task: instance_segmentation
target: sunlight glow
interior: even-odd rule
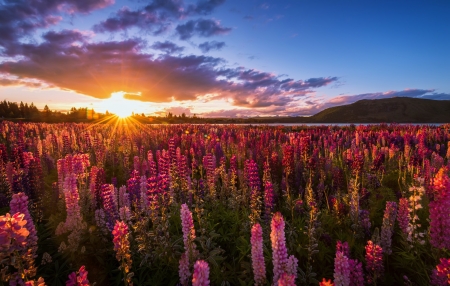
[[[112,93],[110,98],[106,100],[102,103],[102,107],[121,118],[124,118],[132,115],[132,113],[140,109],[141,103],[137,101],[125,99],[123,95],[128,94],[136,95],[140,96],[140,93],[129,93],[120,91]]]

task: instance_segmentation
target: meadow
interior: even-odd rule
[[[349,126],[259,126],[237,125],[146,125],[123,119],[109,124],[61,124],[0,122],[0,280],[12,285],[169,285],[450,285],[450,125],[433,126],[388,124]]]

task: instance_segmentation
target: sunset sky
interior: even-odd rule
[[[285,116],[312,115],[325,108],[354,102],[358,100],[403,96],[450,100],[450,0],[283,0],[273,1],[239,0],[128,0],[0,0],[0,100],[34,103],[41,110],[46,103],[53,110],[68,110],[72,107],[90,107],[102,113],[112,105],[111,93],[124,91],[136,112],[148,114],[180,113],[208,116]]]

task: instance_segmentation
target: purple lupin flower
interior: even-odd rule
[[[105,212],[107,221],[106,224],[111,232],[114,228],[115,221],[119,218],[114,198],[114,187],[111,185],[107,184],[103,184],[101,189],[102,191],[102,198],[103,208]]]
[[[400,198],[399,200],[399,204],[397,218],[398,223],[401,230],[404,235],[408,235],[409,218],[410,214],[409,205],[408,199],[404,198]]]
[[[386,208],[384,214],[382,226],[381,231],[381,243],[380,243],[383,250],[388,255],[392,253],[391,245],[392,241],[392,237],[397,213],[397,205],[395,202],[389,201],[387,202],[386,203]]]

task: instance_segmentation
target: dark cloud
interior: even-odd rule
[[[190,6],[189,11],[192,14],[206,15],[211,13],[215,8],[221,5],[226,1],[224,0],[209,0],[205,1],[199,1],[196,5]]]
[[[199,45],[199,47],[203,53],[206,53],[212,50],[221,50],[224,46],[225,48],[225,42],[209,41],[211,42],[205,42]]]
[[[231,31],[231,28],[221,26],[220,22],[208,19],[200,19],[196,20],[191,20],[183,24],[176,26],[176,30],[181,40],[187,40],[196,35],[202,37],[208,37],[225,34]]]
[[[60,14],[65,13],[73,14],[76,13],[89,13],[94,10],[106,7],[114,3],[114,0],[54,0],[46,1],[10,0],[5,0],[0,3],[0,50],[3,54],[10,55],[14,55],[21,52],[17,48],[18,43],[21,38],[30,34],[37,29],[42,28],[47,28],[59,22],[62,18]]]
[[[165,31],[173,24],[172,22],[176,20],[180,20],[190,16],[210,14],[216,7],[222,4],[226,0],[214,0],[200,1],[196,4],[192,4],[187,7],[182,0],[153,0],[150,4],[135,10],[131,10],[127,7],[122,8],[106,20],[101,22],[93,27],[94,31],[99,32],[116,32],[126,30],[133,27],[137,27],[144,30],[149,31],[156,35]]]
[[[151,47],[154,49],[162,51],[169,54],[177,53],[178,52],[182,52],[184,49],[184,47],[181,47],[169,41],[161,42],[157,41],[159,42],[155,42]]]
[[[240,67],[236,68],[224,68],[225,61],[220,58],[204,56],[175,56],[168,54],[159,57],[143,52],[145,44],[142,40],[136,39],[90,43],[90,38],[81,32],[77,31],[64,30],[59,32],[52,31],[43,35],[44,42],[37,44],[20,44],[21,57],[0,64],[0,73],[26,81],[33,81],[99,98],[108,98],[113,91],[142,92],[141,101],[165,102],[176,100],[193,100],[201,98],[207,101],[222,98],[230,99],[235,106],[258,108],[280,107],[288,105],[295,101],[297,97],[311,92],[311,88],[326,85],[336,80],[336,78],[317,78],[304,81],[296,81],[292,79],[281,79],[274,74]],[[155,43],[157,47],[170,49],[176,47],[168,43]],[[10,85],[11,81],[2,83]]]

